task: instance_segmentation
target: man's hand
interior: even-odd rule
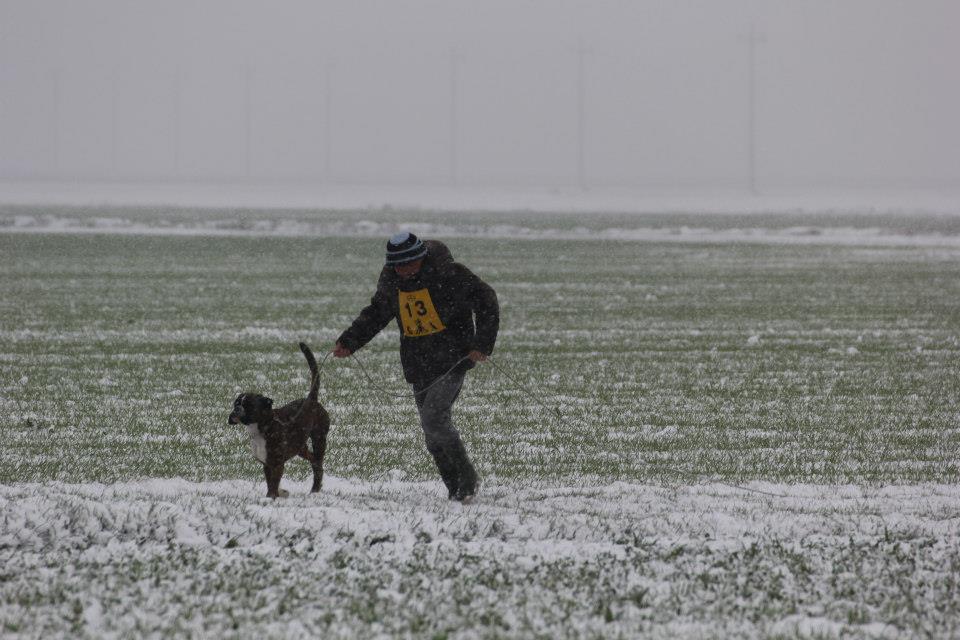
[[[341,343],[337,342],[334,349],[333,348],[332,355],[336,358],[342,358],[349,357],[353,351],[343,346]]]
[[[470,360],[475,363],[480,362],[486,361],[488,356],[480,351],[476,350],[471,350],[467,355]]]

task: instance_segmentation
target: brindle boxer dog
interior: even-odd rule
[[[311,374],[311,385],[306,399],[291,402],[278,409],[274,409],[272,399],[256,393],[244,393],[237,397],[227,424],[245,424],[251,438],[250,445],[255,457],[263,464],[267,487],[267,496],[272,498],[283,497],[289,494],[279,488],[286,461],[298,455],[309,461],[313,469],[313,482],[311,493],[318,492],[321,488],[327,436],[330,424],[328,413],[318,401],[319,376],[316,361],[308,346],[301,342],[299,346],[307,361]],[[308,450],[307,439],[312,442],[313,451]]]

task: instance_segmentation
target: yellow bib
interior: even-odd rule
[[[399,311],[404,335],[408,337],[419,337],[443,331],[445,327],[441,321],[429,294],[428,289],[424,288],[416,291],[399,291]]]

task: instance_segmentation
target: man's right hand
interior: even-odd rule
[[[337,358],[343,358],[351,356],[352,351],[341,344],[342,343],[337,342],[332,352],[332,355]]]

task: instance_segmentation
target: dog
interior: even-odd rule
[[[250,437],[250,444],[253,454],[263,465],[267,486],[267,498],[285,497],[288,493],[280,489],[280,482],[286,462],[298,455],[310,462],[313,470],[312,494],[320,491],[323,477],[323,466],[330,422],[328,413],[318,401],[319,378],[317,365],[313,354],[307,345],[301,341],[299,346],[307,361],[311,374],[311,384],[306,399],[293,401],[278,409],[273,409],[273,399],[256,393],[243,393],[236,398],[227,422],[231,425],[244,424]],[[312,453],[308,447],[308,439],[312,445]]]

